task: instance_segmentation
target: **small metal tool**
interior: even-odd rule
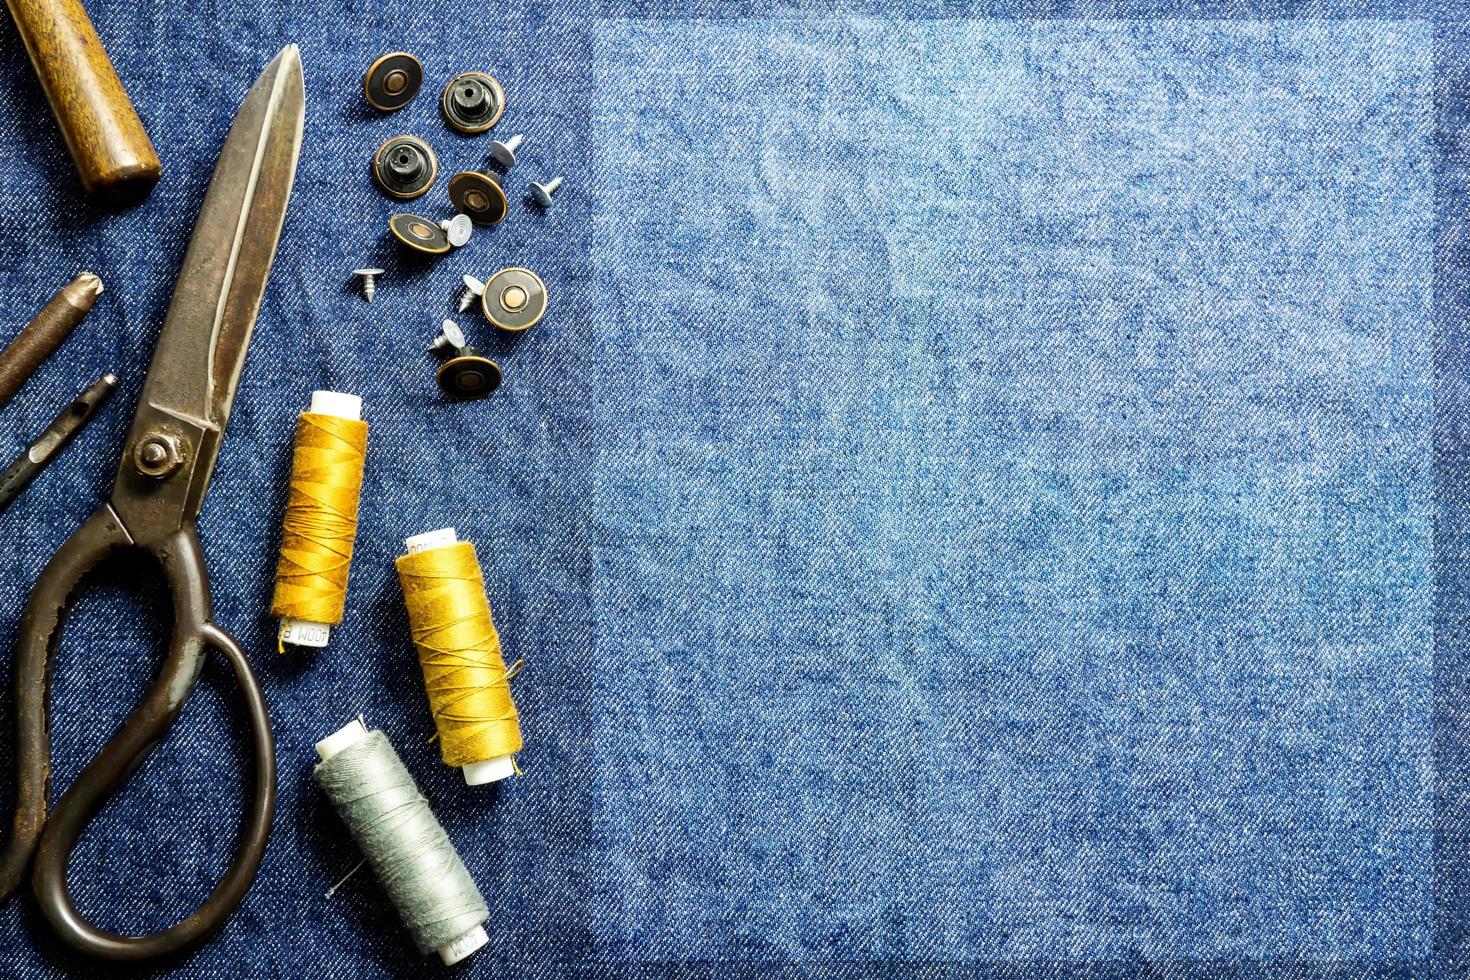
[[[412,101],[421,89],[423,78],[423,66],[415,56],[406,52],[394,52],[381,56],[371,64],[364,77],[364,97],[369,104],[383,112],[391,112],[402,108]]]
[[[487,131],[498,122],[505,108],[505,93],[500,83],[492,75],[477,71],[468,71],[455,76],[446,85],[441,95],[441,110],[450,127],[464,134],[477,134]]]
[[[399,135],[386,140],[374,155],[372,170],[377,185],[389,196],[403,200],[413,199],[427,192],[437,178],[438,169],[437,158],[427,142],[413,135]]]
[[[353,271],[353,276],[360,280],[362,294],[366,302],[373,303],[376,292],[376,277],[385,273],[382,268],[362,268]]]
[[[465,171],[454,175],[449,181],[448,190],[451,201],[456,210],[468,215],[477,225],[492,226],[504,220],[508,213],[508,201],[501,186],[500,175],[490,172]]]
[[[532,199],[542,209],[550,209],[553,204],[553,198],[562,185],[563,177],[557,176],[543,183],[532,181],[530,185],[532,189]]]
[[[505,141],[493,140],[491,144],[491,154],[494,159],[505,168],[509,168],[515,165],[516,159],[515,151],[524,143],[524,134],[517,134]]]
[[[473,275],[465,274],[463,278],[464,290],[460,299],[458,308],[459,312],[465,312],[484,294],[485,284]]]
[[[502,371],[495,362],[483,356],[474,348],[467,345],[463,332],[452,320],[445,319],[441,326],[441,332],[428,349],[434,352],[450,351],[452,355],[440,367],[436,375],[436,382],[444,393],[455,399],[477,399],[486,397],[501,385]]]
[[[390,233],[404,245],[415,252],[431,255],[446,255],[453,247],[445,229],[431,219],[409,213],[391,215],[389,222]]]
[[[244,100],[220,151],[156,346],[110,495],[46,562],[16,630],[14,749],[3,756],[17,777],[12,829],[0,858],[0,901],[28,881],[43,917],[59,938],[81,953],[116,961],[136,962],[179,954],[218,929],[246,896],[264,857],[276,800],[274,742],[262,690],[239,643],[213,621],[209,577],[196,524],[210,484],[285,217],[301,145],[306,104],[300,51],[290,44],[263,71]],[[220,654],[232,668],[246,729],[240,751],[254,762],[237,775],[247,785],[245,806],[227,868],[206,898],[162,930],[134,935],[99,929],[78,910],[70,892],[68,869],[79,874],[88,862],[71,860],[74,848],[94,816],[140,772],[151,750],[161,742],[195,688],[210,650]],[[118,551],[159,568],[167,580],[172,621],[168,650],[146,692],[116,731],[49,808],[51,766],[48,681],[65,614],[89,569]]]
[[[540,320],[547,308],[547,290],[541,278],[527,268],[513,267],[498,271],[486,282],[482,297],[482,310],[488,321],[497,328],[510,332],[520,332],[528,329]]]
[[[7,404],[22,386],[81,322],[104,290],[101,279],[90,273],[82,273],[56,293],[31,321],[0,354],[0,406]]]
[[[6,509],[65,447],[95,415],[115,391],[119,379],[109,372],[92,384],[49,424],[39,437],[0,474],[0,511]]]

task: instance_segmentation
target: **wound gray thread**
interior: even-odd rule
[[[421,955],[440,949],[488,919],[488,907],[453,845],[383,732],[376,730],[314,767],[314,780],[332,802],[408,928]]]

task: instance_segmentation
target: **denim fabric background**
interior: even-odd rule
[[[430,974],[368,873],[322,898],[359,857],[309,779],[313,742],[360,712],[390,735],[488,896],[490,946],[452,976],[1128,976],[1464,976],[1470,935],[1467,575],[1466,148],[1470,39],[1457,10],[1410,4],[816,4],[548,3],[519,10],[437,1],[92,2],[89,8],[161,151],[167,176],[145,206],[112,215],[86,207],[13,30],[0,30],[0,298],[12,333],[70,274],[87,267],[110,285],[95,313],[0,419],[16,448],[101,370],[124,377],[120,397],[0,521],[13,556],[0,570],[0,633],[7,647],[40,564],[105,494],[184,245],[227,124],[251,79],[284,42],[302,44],[310,106],[295,199],[201,529],[221,621],[251,649],[275,716],[281,776],[277,830],[255,890],[216,941],[176,966],[179,976],[363,978]],[[80,907],[114,930],[158,929],[194,907],[223,869],[238,826],[240,746],[227,673],[210,668],[171,736],[85,837],[71,868]],[[474,790],[439,762],[392,563],[404,536],[448,524],[478,544],[507,653],[529,663],[516,688],[527,738],[522,779]],[[276,655],[267,611],[293,422],[317,386],[360,392],[373,430],[348,615],[325,652]],[[366,162],[383,138],[408,130],[432,141],[445,174],[484,162],[489,139],[452,136],[437,117],[437,88],[468,67],[495,72],[510,100],[497,134],[529,134],[509,186],[561,172],[567,187],[549,216],[525,209],[439,264],[406,263],[382,239],[393,204],[370,186]],[[53,680],[56,783],[64,786],[123,718],[162,651],[160,584],[121,560],[99,574],[65,634]],[[424,351],[463,274],[518,264],[538,269],[553,295],[544,323],[509,343],[471,315],[459,321],[507,371],[504,389],[481,404],[443,403]],[[0,911],[0,976],[114,976],[57,946],[25,893]],[[427,66],[426,90],[406,112],[382,118],[360,102],[360,73],[376,53],[414,50]],[[362,263],[389,268],[372,307],[344,281]],[[446,214],[443,182],[411,209]],[[0,727],[13,723],[5,656]]]

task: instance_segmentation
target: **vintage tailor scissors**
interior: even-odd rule
[[[62,939],[84,953],[117,960],[144,960],[181,950],[217,928],[241,902],[262,861],[275,803],[274,746],[262,693],[238,643],[212,622],[209,585],[195,523],[213,470],[285,216],[300,149],[304,117],[304,85],[299,52],[293,44],[282,51],[258,78],[236,116],[203,203],[125,447],[111,497],[55,552],[35,586],[21,624],[16,668],[18,792],[13,834],[0,860],[0,900],[14,892],[33,860],[33,887],[44,916]],[[68,855],[89,821],[130,776],[168,729],[195,685],[208,648],[221,652],[233,667],[247,711],[254,762],[253,792],[237,849],[223,878],[199,909],[166,930],[142,936],[121,936],[99,930],[78,913],[67,890]],[[173,630],[166,660],[143,700],[62,796],[49,818],[48,662],[70,597],[83,575],[109,553],[124,548],[148,553],[162,568],[173,596]]]

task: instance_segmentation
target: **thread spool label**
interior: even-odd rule
[[[279,637],[281,641],[295,645],[318,648],[327,646],[330,638],[330,625],[286,619],[281,622]]]
[[[439,950],[445,965],[451,965],[465,958],[483,946],[489,941],[483,927],[476,927]]]

